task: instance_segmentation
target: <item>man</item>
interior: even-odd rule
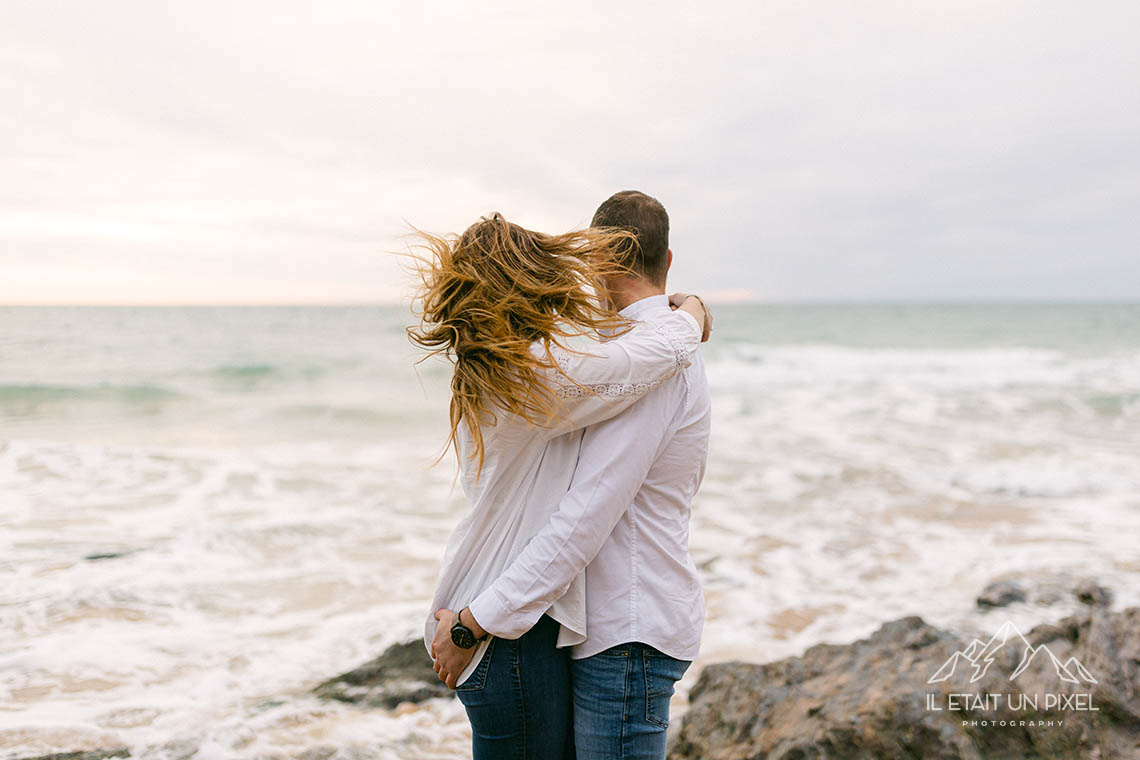
[[[476,638],[486,633],[513,640],[528,631],[585,567],[587,639],[571,649],[575,748],[579,760],[610,758],[664,758],[670,701],[675,686],[697,654],[704,617],[704,601],[695,567],[688,553],[690,505],[705,470],[710,424],[710,398],[703,363],[698,352],[690,366],[657,387],[621,414],[585,429],[572,484],[553,517],[498,579],[458,614]],[[610,299],[624,317],[643,321],[670,309],[664,286],[673,255],[668,245],[668,215],[657,200],[637,191],[622,191],[599,206],[591,225],[635,230],[639,245],[630,255],[630,275],[606,283]],[[451,626],[456,613],[442,609],[436,617]],[[437,653],[437,663],[448,661],[456,653]]]

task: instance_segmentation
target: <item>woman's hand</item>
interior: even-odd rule
[[[679,309],[688,312],[702,327],[701,343],[708,341],[711,334],[713,319],[711,312],[700,297],[692,294],[675,293],[669,296],[669,304],[675,310]]]
[[[439,622],[432,640],[431,651],[434,662],[434,670],[440,679],[452,690],[456,688],[458,678],[470,661],[476,648],[464,649],[456,646],[451,639],[450,629],[458,613],[442,608],[435,612],[434,617]]]

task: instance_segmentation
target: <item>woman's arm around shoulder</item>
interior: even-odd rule
[[[558,370],[549,370],[544,377],[557,397],[556,416],[548,428],[551,436],[563,434],[617,415],[655,387],[688,366],[702,339],[707,312],[698,298],[690,297],[676,310],[651,320],[637,323],[628,331],[608,341],[592,344],[583,353],[552,347],[552,354],[558,365]]]

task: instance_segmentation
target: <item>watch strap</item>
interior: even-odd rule
[[[462,612],[467,610],[470,616],[469,606],[465,606],[457,612],[456,621],[453,625],[453,628],[457,626],[464,628],[474,637],[474,633],[471,628],[462,622]],[[485,632],[482,636],[475,638],[476,642],[482,641],[490,636],[489,632]]]

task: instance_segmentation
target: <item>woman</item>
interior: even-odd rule
[[[423,321],[408,334],[433,354],[444,354],[454,363],[448,444],[456,447],[462,485],[473,508],[456,528],[448,544],[431,610],[460,610],[495,579],[548,520],[571,481],[583,427],[613,416],[686,366],[699,343],[707,315],[699,298],[685,299],[678,310],[651,323],[628,325],[594,295],[606,280],[626,274],[621,258],[637,240],[630,232],[593,229],[552,236],[526,230],[494,214],[475,223],[457,238],[424,237],[429,255],[421,262]],[[434,640],[447,635],[472,653],[467,663],[436,663],[436,670],[457,692],[472,724],[474,759],[518,757],[572,757],[571,702],[566,647],[585,640],[584,587],[580,576],[532,629],[515,641],[488,637],[476,643],[468,627],[474,623],[451,612],[425,621],[425,644],[435,660]],[[571,339],[616,336],[576,351],[566,345]]]

